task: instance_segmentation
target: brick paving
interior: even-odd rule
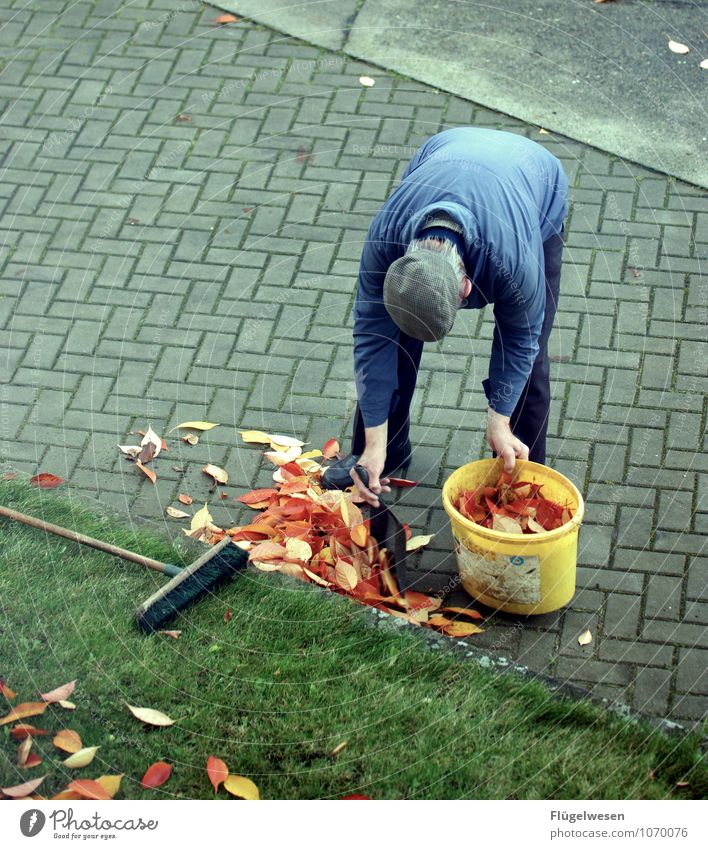
[[[66,478],[68,490],[181,533],[163,510],[182,490],[213,502],[201,465],[220,464],[230,472],[229,493],[270,482],[271,466],[236,437],[235,426],[286,432],[320,445],[333,435],[346,446],[355,397],[352,368],[351,317],[360,252],[368,225],[420,142],[449,126],[472,124],[528,134],[562,159],[572,187],[559,314],[551,341],[553,390],[548,463],[576,481],[588,504],[580,541],[577,595],[560,613],[527,619],[496,614],[475,642],[520,663],[631,705],[634,709],[694,726],[705,715],[708,602],[705,408],[708,289],[700,274],[706,259],[708,201],[701,190],[391,73],[314,47],[245,21],[220,28],[209,23],[219,11],[193,3],[44,2],[30,15],[19,0],[4,5],[0,33],[3,163],[0,191],[1,470],[50,471]],[[491,311],[462,316],[446,340],[426,346],[413,411],[414,461],[409,471],[422,485],[399,493],[396,509],[415,531],[439,534],[412,564],[433,591],[454,582],[451,536],[439,493],[446,476],[462,463],[488,455],[483,436],[485,399],[482,391],[493,325]],[[169,436],[171,451],[153,463],[159,479],[154,487],[115,448],[149,420],[160,433],[190,418],[221,422],[193,448]],[[212,503],[215,522],[235,524],[243,515],[229,503]],[[595,639],[579,647],[577,637],[588,626]],[[363,72],[377,79],[372,89],[357,83]]]

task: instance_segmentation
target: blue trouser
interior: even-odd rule
[[[524,389],[510,419],[510,426],[513,434],[529,447],[529,460],[545,464],[546,454],[546,439],[550,402],[550,377],[548,343],[558,304],[563,242],[563,235],[554,235],[543,244],[545,265],[546,303],[543,323],[539,341],[539,351]],[[388,420],[388,453],[403,451],[408,438],[410,421],[409,415],[424,343],[401,332],[399,337],[397,379],[397,388],[392,397]],[[351,454],[361,455],[365,447],[365,434],[363,418],[357,403],[353,422]],[[489,382],[487,378],[481,382],[486,395],[489,400]]]

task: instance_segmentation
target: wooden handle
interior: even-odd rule
[[[139,564],[159,572],[166,573],[170,571],[163,562],[142,556],[106,542],[95,539],[79,533],[19,512],[7,507],[0,505],[0,515],[26,524],[45,531],[59,535],[71,540]]]

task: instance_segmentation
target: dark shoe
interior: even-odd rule
[[[329,466],[322,476],[322,485],[327,489],[345,489],[353,484],[350,472],[357,463],[360,455],[355,455],[351,453]],[[388,451],[382,477],[387,477],[394,471],[410,463],[412,455],[410,440],[401,450]]]

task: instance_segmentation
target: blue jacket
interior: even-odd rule
[[[520,397],[536,357],[545,308],[544,241],[560,232],[567,212],[568,182],[559,160],[540,145],[520,135],[483,128],[461,127],[446,130],[429,138],[411,158],[398,185],[371,222],[362,252],[354,310],[354,367],[359,404],[366,428],[379,425],[388,418],[391,398],[397,386],[397,343],[402,332],[390,317],[383,303],[383,283],[388,266],[403,255],[431,212],[446,211],[464,230],[464,264],[474,286],[466,306],[475,310],[493,302],[495,322],[489,370],[489,406],[509,417]]]

